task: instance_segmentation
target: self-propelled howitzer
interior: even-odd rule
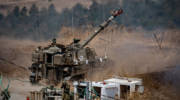
[[[74,41],[70,44],[66,46],[61,44],[56,43],[56,39],[53,39],[52,43],[48,46],[43,48],[41,47],[39,47],[33,52],[32,57],[32,66],[28,69],[30,69],[32,73],[30,77],[30,81],[33,83],[37,82],[42,79],[49,79],[47,80],[58,82],[62,80],[66,77],[77,78],[84,77],[88,70],[89,70],[90,66],[92,66],[96,65],[96,63],[102,62],[103,59],[97,57],[95,52],[94,49],[85,46],[93,39],[93,38],[105,28],[107,27],[112,20],[123,12],[122,9],[117,10],[113,11],[112,16],[109,17],[108,20],[104,21],[93,34],[90,35],[86,40],[81,43],[79,39],[74,39]]]

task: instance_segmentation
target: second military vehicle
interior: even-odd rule
[[[52,43],[48,46],[43,48],[41,47],[39,47],[33,52],[32,57],[32,66],[28,69],[30,69],[32,73],[30,77],[30,81],[33,83],[35,83],[42,79],[46,79],[53,80],[57,82],[61,81],[62,80],[67,77],[82,77],[86,74],[90,67],[103,60],[96,57],[96,55],[95,51],[91,48],[86,46],[94,37],[108,26],[111,21],[119,15],[123,13],[123,11],[122,9],[118,9],[118,10],[113,11],[112,15],[107,19],[109,20],[104,21],[93,34],[92,34],[83,42],[81,44],[79,39],[74,39],[74,40],[71,44],[67,45],[64,45],[56,43],[56,39],[53,39]]]

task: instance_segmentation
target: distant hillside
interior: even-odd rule
[[[165,29],[180,29],[180,13],[179,15],[180,7],[180,1],[178,0],[119,0],[109,0],[111,1],[105,0],[104,2],[100,0],[101,4],[95,0],[67,0],[69,1],[61,0],[62,1],[56,0],[38,0],[34,1],[18,1],[13,4],[13,3],[8,4],[8,1],[5,5],[1,5],[0,8],[3,11],[9,11],[6,16],[0,13],[0,36],[8,36],[18,38],[30,38],[38,41],[40,37],[44,39],[49,39],[55,37],[60,32],[62,27],[71,27],[76,28],[83,27],[84,30],[89,26],[96,27],[106,19],[114,9],[121,8],[125,11],[123,14],[115,20],[117,26],[122,27],[128,27],[132,29],[140,29],[151,30],[160,29],[158,30]]]

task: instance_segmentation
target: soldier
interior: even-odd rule
[[[115,93],[115,95],[114,99],[116,100],[120,100],[117,93],[116,95]]]
[[[93,99],[91,100],[100,100],[100,97],[93,93],[92,96]]]
[[[73,43],[75,43],[75,44],[80,42],[80,39],[74,38]]]
[[[66,81],[64,81],[61,87],[63,90],[63,95],[62,100],[70,100],[70,87]]]
[[[56,38],[53,38],[52,41],[51,45],[56,45]]]

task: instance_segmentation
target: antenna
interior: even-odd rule
[[[71,25],[72,23],[71,30],[71,31],[73,35],[73,40],[75,38],[74,29],[73,31],[74,25],[74,9],[72,7],[72,17],[71,15],[72,19],[71,21],[72,21]],[[75,55],[74,57],[73,55],[73,60],[76,61]],[[73,50],[74,48],[74,43],[73,45]]]
[[[73,39],[74,38],[74,34],[73,30],[74,24],[74,11],[72,7],[72,11],[71,22],[71,31],[73,35]]]
[[[105,20],[105,19],[104,6],[104,4],[102,4],[102,19]],[[107,47],[108,44],[109,43],[105,44],[105,52],[104,56],[107,57],[107,51],[108,45]]]

